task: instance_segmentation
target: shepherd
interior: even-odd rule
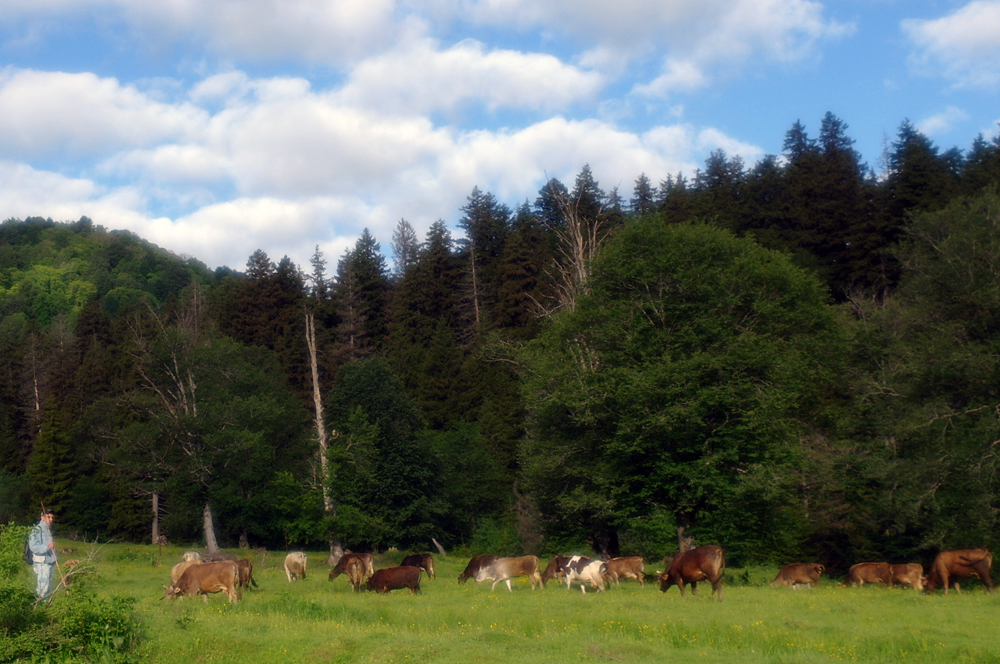
[[[41,601],[50,594],[52,585],[52,569],[57,563],[55,547],[51,531],[51,526],[54,520],[54,511],[43,507],[39,523],[33,527],[29,535],[28,545],[32,555],[34,572],[36,576],[36,597]]]

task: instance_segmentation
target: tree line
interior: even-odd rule
[[[702,541],[722,543],[735,563],[814,557],[834,569],[864,557],[927,558],[941,548],[991,545],[997,512],[996,442],[1000,437],[997,372],[1000,142],[977,137],[967,151],[941,151],[909,122],[903,122],[878,172],[862,162],[842,120],[827,113],[814,140],[797,121],[787,133],[782,152],[750,166],[717,150],[696,173],[670,175],[656,185],[640,174],[627,202],[615,188],[605,192],[585,165],[570,187],[553,178],[515,210],[475,187],[461,211],[459,238],[440,220],[420,239],[405,218],[397,224],[387,253],[367,229],[334,265],[317,249],[307,267],[255,251],[241,272],[176,257],[127,232],[109,232],[85,218],[71,224],[36,218],[0,223],[0,520],[28,519],[40,499],[59,512],[59,523],[83,536],[148,541],[152,537],[243,546],[352,548],[454,546],[491,553],[594,551],[661,556],[675,544],[679,526]]]

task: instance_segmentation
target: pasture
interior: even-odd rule
[[[183,548],[116,544],[99,547],[100,593],[132,594],[143,625],[139,661],[167,664],[201,662],[265,663],[312,662],[484,662],[718,662],[732,663],[906,662],[1000,662],[1000,595],[988,596],[978,582],[968,582],[964,594],[926,596],[906,589],[845,588],[825,577],[818,589],[794,590],[767,586],[776,569],[728,570],[724,603],[709,600],[709,587],[699,588],[699,597],[681,597],[676,587],[663,595],[651,580],[642,589],[632,580],[599,594],[554,584],[533,593],[526,579],[515,579],[513,593],[501,585],[491,592],[489,583],[456,583],[468,558],[436,556],[437,579],[421,578],[422,595],[412,596],[404,589],[384,596],[353,592],[345,576],[329,583],[322,553],[310,553],[308,579],[289,584],[282,567],[285,552],[272,552],[262,564],[259,554],[252,557],[259,588],[246,590],[241,603],[229,605],[223,593],[200,599],[161,600],[171,566],[182,558]],[[376,557],[376,568],[398,564],[403,553]]]

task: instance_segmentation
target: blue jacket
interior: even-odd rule
[[[44,562],[48,564],[54,564],[56,560],[55,550],[48,547],[53,540],[50,529],[48,524],[41,520],[30,532],[28,544],[31,551],[35,558],[36,563]]]

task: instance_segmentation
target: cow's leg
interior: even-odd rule
[[[691,594],[693,595],[697,595],[697,583],[696,581],[692,581],[690,585],[691,585]]]
[[[685,583],[682,577],[677,579],[676,578],[676,583],[680,591],[681,596],[684,597],[685,595]],[[692,584],[692,593],[694,593],[694,588],[695,584]]]
[[[713,589],[712,594],[714,594],[717,600],[722,602],[722,580],[721,578],[716,581],[712,583]]]
[[[512,592],[512,588],[511,579],[507,578],[505,581],[507,587],[509,592]]]
[[[955,589],[958,594],[961,594],[960,585],[958,581],[954,581],[952,585],[953,585]]]

